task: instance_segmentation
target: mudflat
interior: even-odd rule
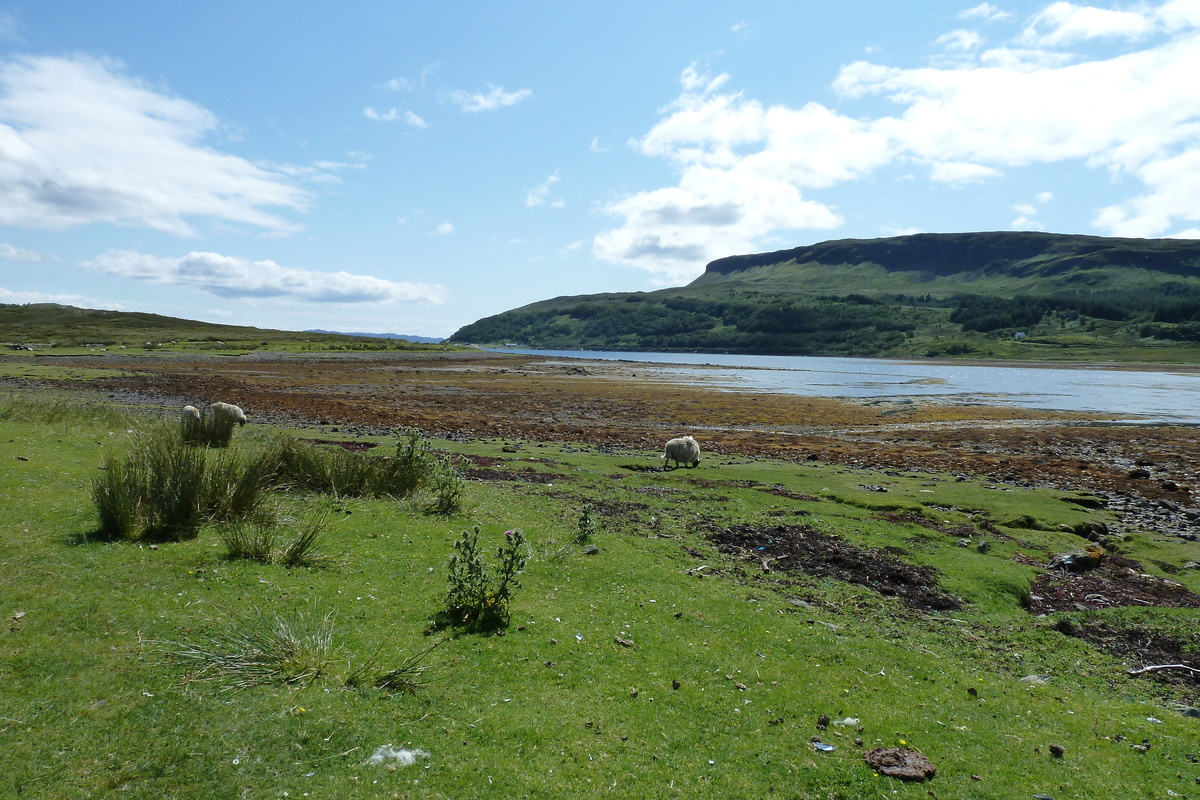
[[[67,384],[80,391],[101,391],[118,399],[168,408],[223,400],[241,405],[256,421],[338,429],[344,433],[382,433],[399,426],[414,426],[435,437],[577,442],[594,446],[657,449],[670,437],[692,433],[709,453],[842,463],[860,467],[969,473],[1011,483],[1113,493],[1188,508],[1200,483],[1200,427],[1104,424],[1094,415],[939,403],[933,400],[861,402],[722,390],[697,379],[687,380],[647,363],[570,359],[476,351],[396,353],[287,353],[262,351],[233,356],[181,352],[54,359],[56,366],[111,370],[111,376]]]

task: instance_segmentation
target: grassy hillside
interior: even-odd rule
[[[930,234],[875,240],[845,240],[765,254],[716,260],[689,286],[652,292],[555,298],[481,320],[456,332],[450,341],[567,349],[680,350],[810,355],[955,356],[1055,360],[1190,361],[1200,354],[1200,243],[1181,240],[1137,240],[1030,233],[981,233],[973,234]]]
[[[1049,797],[1140,798],[1195,795],[1197,720],[1179,712],[1198,700],[1184,673],[1127,674],[1152,658],[1195,660],[1197,609],[1120,605],[1130,577],[1120,561],[1109,586],[1088,589],[1044,568],[1051,556],[1086,544],[1076,533],[1113,520],[1093,499],[925,471],[875,472],[823,464],[708,456],[699,468],[657,472],[657,452],[484,440],[438,444],[470,477],[461,511],[437,516],[408,501],[319,495],[293,488],[278,499],[289,519],[323,519],[322,562],[304,568],[229,556],[215,522],[185,541],[99,541],[89,490],[105,454],[127,452],[131,434],[156,420],[101,401],[84,406],[49,395],[10,391],[1,397],[0,496],[23,499],[1,505],[0,747],[6,755],[0,795],[18,797],[496,797]],[[446,598],[448,563],[460,532],[478,525],[490,557],[509,529],[523,530],[530,552],[503,636],[431,627]],[[232,686],[239,674],[190,675],[172,653],[189,641],[245,662],[245,639],[266,628],[285,631],[313,671]],[[1139,585],[1186,598],[1164,575],[1200,590],[1200,572],[1180,568],[1195,556],[1195,544],[1143,532],[1107,539],[1111,558],[1141,559]],[[930,783],[907,784],[880,775],[863,761],[865,751],[886,745],[921,750],[939,770]],[[391,667],[439,642],[412,692],[380,688],[353,678],[363,664]],[[253,424],[237,432],[231,456],[252,451],[282,432]],[[386,744],[424,753],[414,765],[369,761]],[[1069,602],[1045,618],[1030,612],[1061,594]],[[1152,642],[1161,649],[1123,651],[1112,644]]]
[[[199,349],[246,350],[265,348],[319,346],[327,348],[387,349],[409,349],[420,346],[401,340],[386,340],[321,332],[296,332],[217,324],[144,313],[89,309],[48,303],[17,305],[0,303],[0,344],[11,346],[30,346],[39,349],[89,347],[158,348],[163,347]]]

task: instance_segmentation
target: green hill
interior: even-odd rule
[[[155,349],[166,346],[196,349],[230,349],[243,350],[265,348],[320,346],[324,348],[377,349],[410,349],[425,346],[398,339],[383,340],[369,336],[316,331],[287,331],[210,323],[147,313],[89,309],[50,303],[34,304],[0,304],[0,343],[13,347],[123,347]]]
[[[930,356],[1141,361],[1190,361],[1200,352],[1200,241],[1163,239],[1127,239],[1028,232],[928,234],[869,240],[841,240],[769,253],[728,257],[709,263],[704,274],[687,286],[648,292],[558,297],[485,318],[459,330],[448,341],[563,349],[732,352],[799,355]]]

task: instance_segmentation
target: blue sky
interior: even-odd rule
[[[871,238],[909,233],[1015,229],[1141,237],[1200,237],[1200,0],[1091,5],[1065,2],[623,2],[588,3],[224,2],[38,0],[0,5],[0,303],[57,302],[292,330],[315,328],[444,336],[481,317],[557,295],[654,289],[689,282],[714,258],[846,238]]]

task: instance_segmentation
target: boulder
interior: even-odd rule
[[[1058,555],[1051,560],[1048,566],[1052,569],[1059,569],[1074,572],[1082,572],[1094,569],[1099,566],[1104,555],[1103,549],[1095,544],[1091,544],[1082,549]]]

